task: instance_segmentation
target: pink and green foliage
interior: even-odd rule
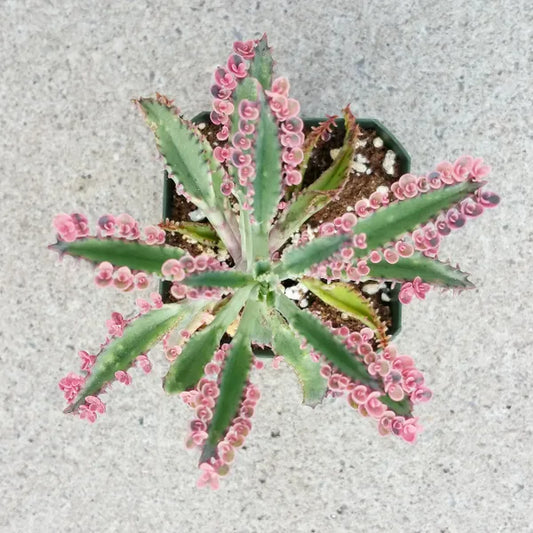
[[[380,435],[392,434],[411,444],[421,429],[412,407],[432,397],[411,356],[399,353],[387,332],[387,326],[357,284],[372,279],[400,284],[399,300],[407,304],[414,298],[423,299],[431,286],[461,290],[472,286],[465,273],[438,258],[441,239],[497,203],[499,197],[483,188],[489,169],[480,158],[465,156],[453,163],[443,162],[427,175],[404,174],[393,186],[356,202],[352,209],[314,229],[305,222],[337,197],[348,178],[360,130],[349,106],[343,110],[345,133],[343,144],[331,165],[308,187],[302,181],[315,150],[329,138],[337,117],[330,117],[306,135],[298,101],[291,96],[287,78],[273,78],[270,48],[264,38],[236,43],[227,63],[215,70],[211,122],[218,127],[216,147],[211,145],[198,126],[185,119],[167,97],[141,98],[136,103],[154,134],[158,148],[177,190],[205,216],[206,222],[171,221],[143,228],[128,214],[101,216],[92,234],[87,220],[81,213],[56,215],[53,223],[59,240],[50,247],[61,253],[85,259],[94,264],[96,285],[127,291],[147,289],[153,277],[170,281],[173,303],[164,304],[158,293],[151,293],[149,299],[137,298],[138,313],[128,319],[116,312],[106,321],[107,337],[95,354],[80,350],[81,375],[70,373],[58,383],[68,404],[66,410],[92,422],[107,409],[100,397],[116,382],[129,386],[132,366],[149,373],[152,366],[146,354],[161,338],[170,367],[164,381],[165,392],[179,395],[195,412],[185,444],[190,448],[199,447],[201,476],[197,485],[218,488],[219,477],[226,474],[249,431],[260,393],[252,381],[252,368],[262,368],[258,347],[269,349],[276,368],[283,359],[297,373],[306,405],[316,406],[325,396],[342,397],[362,415],[375,420]],[[361,328],[336,327],[295,303],[287,288],[299,284],[330,307],[360,321]],[[203,246],[205,252],[194,256],[185,250],[165,244],[166,232],[178,231]],[[225,259],[216,254],[225,249]]]

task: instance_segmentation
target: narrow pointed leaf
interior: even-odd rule
[[[207,271],[191,275],[185,278],[182,283],[188,286],[195,287],[213,287],[236,288],[242,287],[254,283],[254,278],[249,274],[235,270],[228,270],[224,271]]]
[[[257,79],[261,84],[263,88],[269,90],[272,84],[273,59],[272,56],[271,49],[268,45],[266,33],[264,34],[257,44],[254,57],[251,62],[249,70],[249,75]]]
[[[272,343],[272,333],[271,314],[271,310],[266,302],[258,300],[256,304],[257,308],[257,313],[255,321],[253,322],[250,337],[252,343],[264,346],[270,346]]]
[[[300,347],[300,342],[288,325],[284,324],[280,317],[276,314],[273,318],[272,322],[273,336],[273,350],[276,355],[282,356],[287,363],[291,366],[296,374],[302,388],[303,396],[303,404],[314,407],[322,401],[327,391],[327,382],[320,373],[320,364],[312,361],[308,350]]]
[[[133,270],[138,270],[161,275],[161,267],[167,259],[180,259],[185,252],[179,248],[165,245],[149,245],[121,239],[88,237],[71,242],[59,241],[50,247],[60,253],[82,258],[97,264],[106,261],[118,267],[127,266]]]
[[[225,244],[226,248],[237,263],[240,259],[240,241],[237,231],[238,224],[226,198],[220,189],[225,171],[214,156],[212,147],[195,125],[179,116],[178,110],[160,99],[142,98],[137,101],[144,114],[147,123],[154,133],[158,148],[170,169],[173,179],[178,180],[193,203],[203,210],[206,216]]]
[[[273,271],[283,279],[295,275],[301,274],[314,265],[320,263],[339,251],[342,245],[350,240],[350,235],[339,235],[324,237],[319,237],[306,244],[299,247],[289,249],[284,255],[278,266]]]
[[[235,293],[222,309],[218,310],[215,319],[202,330],[194,334],[185,346],[182,352],[172,364],[165,378],[163,384],[165,391],[172,394],[181,392],[194,386],[203,375],[204,367],[211,359],[218,346],[223,335],[230,325],[236,318],[249,297],[251,288],[243,288]]]
[[[105,384],[115,380],[115,371],[126,371],[132,364],[136,357],[147,352],[168,332],[179,325],[181,321],[200,312],[206,301],[198,301],[181,304],[168,304],[159,309],[153,310],[141,316],[126,326],[121,337],[114,338],[98,357],[84,386],[74,401],[64,412],[72,412],[84,403],[86,397],[97,394]]]
[[[435,285],[444,287],[465,288],[473,288],[474,286],[468,279],[468,274],[446,263],[427,257],[420,253],[416,253],[412,256],[407,258],[400,258],[397,263],[391,264],[384,261],[375,264],[369,263],[370,271],[367,277],[396,281],[411,281],[418,276],[425,282]]]
[[[425,193],[413,198],[400,201],[379,209],[368,217],[358,221],[354,229],[356,233],[366,233],[367,248],[363,250],[358,248],[354,250],[356,257],[366,256],[370,250],[374,250],[394,241],[406,233],[415,229],[418,225],[423,224],[444,210],[452,206],[474,192],[484,184],[481,182],[466,182]]]
[[[197,242],[211,247],[224,248],[224,246],[217,233],[210,224],[197,222],[180,222],[173,226],[173,230]]]
[[[344,345],[321,321],[309,312],[301,310],[290,300],[284,295],[276,293],[276,307],[289,323],[300,335],[306,339],[311,346],[339,369],[344,374],[373,388],[377,388],[377,383],[369,374],[364,364],[356,359],[355,357]]]
[[[309,160],[313,152],[321,142],[327,142],[322,139],[323,134],[328,132],[328,130],[337,126],[336,120],[338,116],[334,115],[327,118],[327,120],[321,122],[315,127],[312,130],[306,137],[302,149],[304,153],[304,157],[299,167],[300,172],[304,175],[308,165]]]
[[[257,137],[254,149],[254,158],[256,166],[256,175],[253,182],[254,191],[253,206],[254,216],[258,224],[264,226],[265,231],[269,231],[269,224],[276,211],[281,192],[281,149],[278,137],[278,128],[262,94],[260,98],[261,106],[260,117],[257,129]]]
[[[351,173],[351,165],[354,158],[356,142],[360,132],[353,115],[348,106],[344,111],[344,115],[346,132],[343,145],[332,164],[328,169],[324,171],[318,179],[308,187],[299,193],[297,197],[285,211],[275,225],[270,236],[270,250],[275,251],[313,215],[319,211],[331,201],[337,191],[341,189]]]
[[[209,164],[208,159],[214,159],[211,146],[202,137],[194,126],[179,116],[177,109],[152,98],[140,98],[138,102],[145,115],[146,121],[155,134],[159,150],[165,159],[173,174],[183,185],[187,193],[194,199],[203,201],[208,205],[215,205],[215,189]]]
[[[339,311],[345,313],[361,322],[372,329],[377,335],[380,340],[385,340],[387,326],[380,320],[376,311],[372,305],[354,286],[347,283],[341,282],[324,283],[317,279],[311,278],[303,278],[300,282],[325,303],[333,307]]]
[[[219,395],[214,410],[213,417],[208,429],[208,436],[201,455],[200,463],[205,462],[215,454],[218,443],[222,440],[232,421],[237,414],[247,383],[253,357],[250,341],[250,334],[257,311],[257,301],[250,300],[245,309],[236,334],[230,348],[222,373]]]

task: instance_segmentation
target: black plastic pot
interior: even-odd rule
[[[396,138],[380,121],[373,119],[362,118],[357,120],[357,124],[363,129],[368,130],[375,130],[382,139],[386,148],[394,151],[398,160],[401,174],[409,173],[411,161],[409,154]],[[398,299],[400,285],[398,284],[393,288],[391,283],[387,283],[387,291],[390,301],[385,305],[389,306],[391,314],[391,326],[387,333],[393,337],[399,334],[401,330],[402,309],[401,304]],[[171,205],[174,189],[174,181],[168,178],[168,174],[165,170],[164,176],[163,197],[163,219],[171,218]],[[209,112],[202,112],[194,117],[192,121],[196,123],[209,122]],[[326,119],[322,118],[307,118],[303,120],[307,127],[315,126]],[[167,292],[170,282],[162,282],[160,285],[160,292],[162,295]],[[344,123],[343,119],[337,119],[337,126],[344,129]]]

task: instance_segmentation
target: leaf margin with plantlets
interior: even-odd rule
[[[180,248],[167,245],[149,245],[138,241],[106,237],[84,237],[71,242],[59,240],[48,248],[58,252],[61,256],[65,254],[85,260],[95,265],[104,262],[108,262],[117,267],[126,266],[133,270],[138,270],[162,276],[161,267],[167,259],[180,259],[186,252]],[[131,255],[125,254],[127,250]]]
[[[84,385],[74,400],[63,412],[67,413],[74,412],[84,403],[86,397],[98,394],[106,384],[115,380],[115,372],[127,370],[138,356],[147,352],[167,333],[179,326],[179,322],[185,318],[202,311],[207,302],[200,300],[193,302],[165,304],[160,309],[153,309],[137,318],[125,327],[123,333],[120,337],[114,337],[98,356]]]
[[[257,300],[250,299],[246,304],[236,333],[230,345],[229,352],[223,367],[218,395],[213,412],[213,417],[207,429],[207,438],[203,446],[199,462],[200,464],[206,462],[215,455],[218,443],[222,440],[238,410],[244,394],[253,359],[253,354],[251,344],[251,335],[254,321],[257,314]]]
[[[418,252],[414,252],[412,256],[408,257],[400,257],[396,263],[392,264],[384,260],[377,263],[371,263],[368,265],[370,270],[367,277],[380,280],[405,282],[412,281],[417,277],[420,277],[422,281],[430,284],[434,286],[439,286],[444,288],[467,289],[471,289],[475,288],[474,284],[468,279],[469,273],[464,272],[457,267],[453,267],[449,262],[444,262],[437,259],[428,257]]]
[[[194,387],[202,377],[204,371],[204,367],[212,357],[222,338],[227,329],[238,316],[252,292],[253,287],[248,286],[240,289],[231,295],[223,306],[216,311],[214,320],[203,329],[197,332],[185,345],[182,352],[172,364],[163,380],[163,389],[170,394],[176,394]]]

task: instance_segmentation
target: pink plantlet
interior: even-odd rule
[[[241,119],[249,121],[256,121],[259,117],[259,107],[257,103],[249,100],[243,99],[239,104],[238,112]]]
[[[394,264],[398,262],[399,258],[399,255],[395,248],[388,248],[384,250],[383,255],[386,262],[390,264]]]
[[[226,69],[219,66],[215,71],[214,76],[216,85],[226,89],[232,90],[236,88],[237,83],[233,74]]]
[[[429,173],[426,178],[427,184],[431,191],[432,190],[436,190],[441,188],[444,186],[444,182],[441,179],[442,175],[439,171],[435,171],[430,173]]]
[[[426,294],[429,290],[431,286],[427,283],[422,282],[422,280],[418,275],[413,281],[412,285],[415,295],[420,299],[424,299]]]
[[[152,364],[146,354],[140,354],[135,360],[135,365],[138,365],[145,374],[147,374],[151,372],[152,368]]]
[[[115,371],[115,376],[116,380],[125,385],[130,385],[132,381],[131,377],[127,372],[120,370],[116,372]]]
[[[96,360],[96,355],[92,355],[87,352],[83,350],[79,350],[78,354],[81,360],[81,370],[85,372],[90,373],[91,370]]]
[[[71,242],[75,241],[78,237],[78,231],[77,226],[71,215],[63,214],[59,214],[54,217],[53,222],[54,227],[58,234],[60,240],[67,242]]]
[[[126,291],[131,290],[134,286],[134,277],[131,271],[128,266],[124,266],[117,269],[114,274],[113,279],[113,285],[117,288],[121,290]]]
[[[113,312],[110,319],[106,320],[106,326],[110,335],[117,337],[122,337],[124,329],[126,325],[126,322],[121,314],[117,312]]]
[[[94,411],[90,409],[88,405],[83,404],[79,407],[78,411],[79,417],[80,419],[84,419],[91,423],[95,422],[97,417],[97,413]]]
[[[388,408],[379,400],[380,392],[376,391],[369,394],[364,404],[363,405],[366,412],[371,417],[379,420]]]
[[[455,183],[454,172],[453,174],[454,169],[452,163],[445,161],[440,163],[436,166],[436,170],[439,174],[438,177],[441,182],[447,185],[451,185]],[[427,177],[431,180],[432,174]]]
[[[302,181],[302,177],[301,173],[297,170],[287,170],[289,171],[285,171],[285,181],[286,185],[291,186],[299,185]]]
[[[160,294],[155,292],[151,292],[153,293],[150,293],[150,298],[155,308],[158,309],[162,307],[163,303],[162,298]]]
[[[482,191],[478,190],[475,194],[476,200],[485,208],[491,208],[496,206],[499,204],[500,200],[499,196],[492,192],[488,191]]]
[[[446,214],[446,221],[449,227],[453,229],[458,229],[464,226],[466,220],[463,214],[459,212],[456,208],[451,208]]]
[[[247,166],[251,166],[252,160],[252,154],[246,154],[238,150],[233,149],[231,156],[231,162],[235,167],[239,168]]]
[[[410,257],[413,255],[414,251],[414,247],[410,244],[406,242],[402,241],[399,241],[395,243],[395,249],[399,256],[402,257]]]
[[[403,423],[399,434],[401,438],[405,441],[409,443],[413,443],[416,441],[417,435],[422,429],[418,423],[418,419],[412,418],[407,420]]]
[[[165,243],[165,238],[166,234],[164,230],[156,226],[150,226],[152,225],[144,227],[145,242],[150,245],[159,245]]]
[[[364,218],[372,214],[373,210],[371,205],[369,201],[365,198],[362,199],[355,203],[354,210],[356,214],[359,218]]]
[[[461,157],[455,161],[452,172],[456,182],[462,182],[468,179],[473,166],[473,158],[467,155]]]
[[[222,87],[216,84],[215,84],[211,86],[211,94],[214,98],[221,99],[227,99],[231,98],[233,90],[226,87]]]
[[[66,377],[62,378],[59,382],[59,388],[63,391],[65,398],[69,404],[72,403],[81,389],[85,382],[85,378],[73,373],[69,373]]]
[[[101,414],[105,413],[106,409],[105,404],[96,396],[88,396],[85,398],[85,402],[90,411]]]
[[[171,277],[175,281],[182,281],[185,277],[185,272],[182,264],[179,260],[175,259],[169,259],[164,262],[161,268],[162,274],[167,277]]]
[[[366,238],[366,234],[365,233],[361,233],[359,234],[355,234],[352,240],[354,248],[362,249],[366,249],[367,247]]]
[[[403,304],[409,304],[412,300],[415,294],[414,292],[413,285],[411,282],[406,282],[404,283],[403,283],[398,296],[399,301]]]
[[[173,345],[175,346],[168,347],[165,352],[166,359],[172,362],[173,361],[180,355],[182,351],[182,347],[178,345]]]
[[[232,139],[232,145],[238,150],[246,151],[250,149],[252,145],[250,138],[246,135],[241,132],[237,132]]]
[[[139,237],[140,232],[139,229],[138,224],[135,219],[128,214],[120,214],[116,219],[116,223],[118,232],[120,237],[131,239],[135,239]]]
[[[227,67],[230,72],[237,78],[241,79],[247,77],[247,65],[242,56],[238,54],[231,54],[227,62]]]
[[[418,195],[417,177],[411,174],[406,174],[401,176],[398,182],[403,194],[404,198],[412,198]]]
[[[282,150],[282,161],[288,165],[292,167],[296,167],[302,162],[304,155],[302,150],[298,148],[290,149],[291,148]]]
[[[229,128],[226,123],[217,133],[216,136],[219,141],[225,141],[229,138],[229,134],[230,132]]]
[[[107,214],[100,217],[97,222],[99,235],[103,237],[109,237],[114,235],[116,227],[115,217],[111,214]]]
[[[242,133],[246,135],[250,135],[254,134],[255,130],[255,126],[253,122],[249,122],[248,119],[241,119],[239,122],[239,131]]]
[[[473,218],[477,217],[481,215],[483,211],[483,206],[472,198],[468,198],[460,203],[460,209],[461,213],[467,217]]]
[[[102,262],[96,267],[95,274],[95,282],[97,286],[102,287],[110,286],[113,282],[113,278],[114,268],[112,264],[108,262]]]
[[[477,158],[472,160],[472,166],[470,171],[471,177],[473,181],[479,181],[486,177],[490,173],[491,167],[485,164],[482,158]]]
[[[213,102],[213,110],[220,115],[230,115],[234,110],[234,104],[230,101],[226,99],[215,99]]]
[[[139,272],[134,275],[134,284],[136,288],[142,290],[142,289],[146,289],[149,285],[150,281],[148,275],[144,272]]]
[[[279,370],[282,359],[282,357],[280,356],[275,356],[272,360],[272,368],[276,370]]]
[[[238,41],[234,42],[233,47],[234,51],[245,59],[252,59],[255,54],[255,41],[251,40],[245,41]]]
[[[304,123],[300,117],[292,117],[280,123],[280,131],[285,134],[292,134],[294,133],[299,134],[303,132]]]
[[[197,487],[200,488],[207,486],[213,490],[217,490],[219,487],[219,476],[212,465],[204,462],[199,465],[199,467],[202,472],[200,477],[197,482]]]
[[[375,264],[380,262],[382,260],[382,256],[381,255],[378,251],[375,250],[370,253],[369,258],[370,262]]]

